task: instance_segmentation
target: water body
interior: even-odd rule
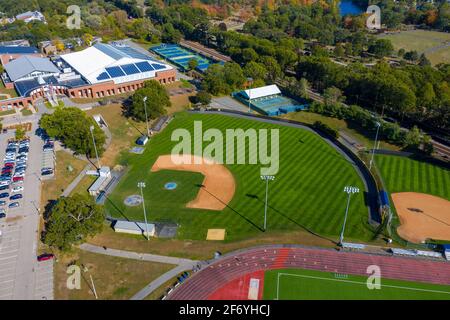
[[[350,15],[358,15],[366,11],[359,6],[354,3],[350,0],[341,0],[339,6],[340,10],[340,14],[341,16]]]

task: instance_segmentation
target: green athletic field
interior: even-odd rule
[[[147,143],[145,152],[141,155],[128,154],[124,161],[128,166],[128,170],[106,202],[106,208],[111,216],[143,221],[142,207],[127,207],[122,203],[126,196],[140,193],[136,185],[138,181],[146,181],[145,198],[149,221],[171,221],[179,224],[178,237],[186,239],[205,239],[208,228],[225,228],[227,232],[227,240],[235,240],[262,233],[264,206],[265,184],[260,178],[260,165],[227,165],[235,177],[237,187],[235,195],[228,208],[220,212],[204,210],[188,209],[183,206],[195,197],[203,176],[197,173],[173,171],[163,171],[156,173],[150,173],[150,168],[159,155],[170,154],[172,147],[177,143],[171,141],[171,133],[176,128],[186,128],[193,132],[193,120],[202,120],[204,129],[217,128],[223,131],[229,128],[280,128],[280,170],[269,188],[268,232],[295,230],[307,228],[323,235],[336,237],[339,233],[342,225],[346,202],[346,195],[343,191],[344,186],[348,184],[358,186],[362,192],[352,198],[346,231],[346,237],[364,240],[371,239],[371,232],[367,226],[368,210],[364,203],[364,185],[354,168],[335,150],[318,136],[309,131],[218,115],[197,115],[182,113],[176,115],[163,132],[155,136]],[[177,190],[164,190],[164,184],[171,181],[179,183]]]
[[[408,300],[413,299],[420,300],[431,299],[435,300],[440,299],[446,300],[450,299],[450,286],[388,279],[381,278],[381,289],[375,289],[369,290],[367,286],[367,281],[368,277],[351,275],[339,275],[331,273],[310,270],[294,269],[282,269],[280,270],[271,270],[265,272],[263,298],[269,300],[279,299],[280,300],[312,300],[316,299],[327,300],[348,300],[352,299],[363,300],[368,300],[383,299],[390,300],[401,299]]]
[[[397,156],[377,155],[375,160],[380,171],[389,193],[404,192],[419,192],[438,196],[450,200],[450,170],[440,166],[404,157]]]

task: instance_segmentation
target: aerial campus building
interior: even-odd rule
[[[130,92],[143,87],[144,81],[154,79],[163,84],[175,82],[176,71],[173,67],[139,52],[127,46],[98,43],[82,51],[62,55],[54,59],[23,55],[5,64],[5,73],[1,76],[6,88],[15,88],[19,97],[12,98],[0,101],[0,110],[25,107],[33,103],[40,98],[45,98],[51,103],[55,103],[58,95],[65,95],[71,98],[100,98]]]

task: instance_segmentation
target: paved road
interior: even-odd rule
[[[38,243],[39,212],[41,191],[40,173],[42,140],[33,134],[37,124],[35,120],[30,135],[30,151],[28,156],[27,169],[24,181],[23,199],[19,200],[20,208],[8,209],[7,220],[0,225],[1,230],[4,236],[0,245],[0,271],[4,268],[11,271],[3,273],[4,277],[0,280],[1,293],[0,299],[53,299],[52,263],[38,263],[36,259]],[[0,155],[2,160],[8,137],[13,137],[13,132],[0,135]]]
[[[227,96],[223,97],[212,98],[211,101],[210,106],[214,108],[228,109],[231,110],[243,112],[248,112],[248,107],[236,100],[231,97]]]

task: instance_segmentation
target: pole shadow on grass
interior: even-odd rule
[[[216,199],[223,204],[228,208],[238,215],[243,219],[254,227],[258,229],[259,231],[264,232],[264,230],[252,221],[246,217],[244,216],[219,198],[205,188],[203,184],[195,184],[196,187],[201,188]]]
[[[337,245],[338,243],[335,241],[329,238],[320,235],[311,230],[305,226],[294,220],[281,211],[274,207],[269,204],[268,205],[267,207],[271,209],[283,217],[296,225],[310,234],[322,239],[327,240]],[[257,195],[247,193],[246,196],[249,198],[254,199],[263,204],[265,203],[264,201],[260,199]]]

